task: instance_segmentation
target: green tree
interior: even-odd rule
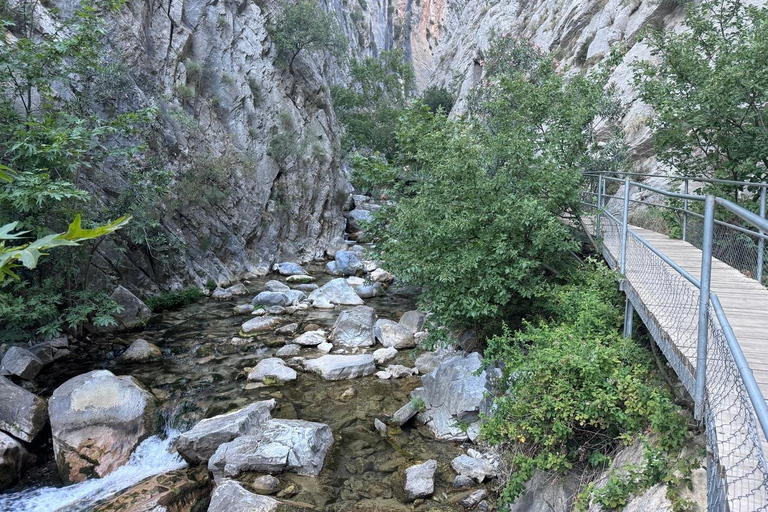
[[[288,64],[288,68],[292,74],[294,61],[302,51],[309,52],[317,51],[326,52],[338,58],[342,56],[347,47],[347,42],[340,28],[334,13],[323,10],[316,0],[299,0],[286,6],[273,25],[269,28],[279,57]]]
[[[451,110],[455,102],[455,97],[446,89],[442,87],[438,87],[433,85],[424,90],[421,96],[421,102],[428,106],[432,112],[436,112],[441,109],[446,113],[450,113]]]
[[[688,29],[677,32],[651,31],[647,40],[657,62],[642,61],[636,64],[636,80],[642,99],[654,108],[652,123],[655,133],[655,142],[659,158],[683,175],[740,180],[765,181],[768,164],[768,69],[765,58],[768,53],[768,8],[746,5],[739,0],[707,1],[698,6],[689,5],[685,24]]]

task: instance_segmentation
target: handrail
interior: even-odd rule
[[[707,183],[720,184],[732,186],[768,188],[768,182],[756,182],[718,179],[714,178],[709,178],[690,176],[673,176],[645,173],[632,173],[622,172],[600,171],[593,171],[582,174],[586,176],[595,176],[612,174],[615,175],[628,176],[647,177],[662,178],[673,181],[691,181],[699,183]]]

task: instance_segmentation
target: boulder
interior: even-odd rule
[[[270,280],[265,283],[264,287],[264,291],[273,292],[288,292],[291,288],[287,285],[279,281],[275,280]]]
[[[293,299],[289,296],[287,292],[279,292],[265,291],[260,293],[253,299],[252,304],[255,306],[259,305],[266,306],[288,306],[293,303]]]
[[[417,357],[415,361],[415,366],[419,371],[420,373],[425,375],[433,371],[440,363],[457,355],[460,353],[451,348],[441,348],[433,352],[424,352]]]
[[[334,260],[336,264],[336,270],[344,275],[351,276],[357,275],[357,274],[362,272],[363,268],[363,263],[355,252],[351,251],[338,251],[335,256]]]
[[[377,268],[371,272],[371,280],[375,282],[383,283],[387,284],[394,281],[394,276],[390,273],[380,268]]]
[[[479,483],[483,482],[485,478],[498,476],[498,471],[495,465],[489,460],[482,458],[477,458],[466,454],[462,454],[452,460],[451,466],[458,474],[466,476],[473,479]]]
[[[263,475],[256,478],[251,484],[252,489],[256,492],[260,494],[274,494],[279,491],[280,487],[280,483],[278,479],[271,475]]]
[[[409,420],[418,414],[419,410],[416,405],[413,401],[409,401],[394,413],[391,419],[392,423],[398,426],[401,426],[408,422]]]
[[[325,268],[325,273],[326,273],[333,276],[339,276],[343,275],[338,269],[336,262],[335,261],[330,261],[326,263]]]
[[[235,296],[239,296],[248,294],[247,288],[242,283],[238,283],[234,285],[229,287],[224,290],[230,294],[230,295]]]
[[[377,365],[382,365],[396,356],[398,352],[396,348],[390,347],[375,350],[373,353],[374,360]]]
[[[275,355],[279,357],[290,357],[299,355],[301,347],[297,345],[293,344],[287,344],[282,347],[278,349]]]
[[[225,289],[221,288],[215,288],[211,293],[210,298],[218,300],[227,300],[232,298],[234,295]]]
[[[24,468],[34,462],[34,458],[20,441],[0,431],[0,491],[8,487],[17,480]]]
[[[60,337],[31,346],[28,350],[46,365],[63,357],[64,357],[70,353],[68,349],[68,339],[65,337]]]
[[[273,265],[273,271],[276,271],[282,275],[286,276],[299,275],[306,275],[309,273],[299,265],[295,263],[291,262],[284,262]]]
[[[160,348],[155,345],[150,343],[143,339],[136,339],[120,357],[121,360],[127,362],[144,362],[146,361],[160,359],[162,355]]]
[[[260,332],[270,331],[276,327],[280,323],[279,319],[273,316],[259,316],[261,317],[256,317],[242,324],[241,329],[241,334],[246,335],[254,335]]]
[[[273,498],[253,493],[247,490],[238,482],[231,480],[223,480],[213,491],[208,509],[208,512],[276,512],[280,503],[279,501]]]
[[[375,297],[380,294],[382,289],[380,283],[373,283],[369,284],[362,284],[355,287],[355,291],[361,298],[366,299]]]
[[[235,315],[246,315],[254,312],[256,310],[255,309],[254,305],[250,304],[241,304],[243,305],[234,306],[233,311]]]
[[[31,380],[35,378],[44,365],[40,359],[27,349],[17,346],[12,346],[7,351],[3,357],[1,365],[5,374],[14,375],[26,380]]]
[[[287,367],[282,359],[277,357],[262,359],[248,375],[248,381],[263,381],[269,378],[284,382],[296,380],[297,376],[297,372],[291,368]]]
[[[157,422],[154,397],[139,384],[133,377],[125,376],[118,377],[106,370],[95,370],[68,380],[54,391],[48,406],[56,463],[63,481],[73,483],[82,481],[91,476],[102,477],[126,463],[136,446],[143,440],[153,434]]]
[[[385,347],[392,347],[396,349],[413,348],[415,344],[412,332],[407,328],[394,321],[387,319],[378,319],[375,325],[375,335],[377,340]]]
[[[338,278],[330,281],[321,287],[319,290],[328,300],[334,304],[341,305],[363,305],[364,303],[362,299],[356,294],[354,290],[344,278]]]
[[[309,275],[293,275],[286,278],[286,282],[290,283],[301,284],[305,284],[310,283],[316,280],[316,278]]]
[[[6,378],[0,376],[0,417],[0,430],[4,431],[23,441],[30,442],[37,436],[44,427],[48,420],[47,401],[13,383]]]
[[[297,332],[299,327],[298,323],[292,323],[281,327],[275,330],[275,333],[281,335],[291,335]]]
[[[363,229],[363,224],[373,221],[373,216],[371,211],[357,208],[348,213],[347,218],[347,231],[352,233]]]
[[[202,420],[191,429],[179,436],[176,442],[177,451],[187,462],[194,464],[207,461],[221,444],[229,442],[238,437],[256,431],[258,427],[271,418],[270,411],[275,407],[275,399],[264,401],[258,401],[244,408],[221,415]]]
[[[295,286],[294,289],[300,291],[307,293],[308,292],[313,292],[313,291],[318,289],[320,287],[316,284],[312,283],[308,284],[300,284]]]
[[[434,476],[437,466],[436,460],[432,459],[420,464],[412,466],[406,469],[406,476],[405,489],[407,496],[410,501],[420,498],[424,498],[432,495],[434,491]]]
[[[305,364],[306,369],[319,374],[326,380],[335,380],[350,379],[373,374],[376,370],[372,354],[348,355],[337,355],[336,354],[322,356],[316,359],[309,360]]]
[[[342,311],[339,315],[333,327],[330,337],[337,345],[348,348],[373,346],[375,342],[374,331],[374,326],[376,319],[376,313],[373,308],[366,306],[358,306],[351,309]]]
[[[420,312],[415,310],[411,310],[404,313],[400,319],[399,323],[404,327],[410,330],[414,334],[423,330],[426,316],[425,313]]]
[[[122,286],[118,286],[109,297],[123,308],[121,312],[112,315],[117,322],[120,328],[130,329],[141,323],[152,314],[144,302],[128,290]]]
[[[301,335],[293,340],[292,343],[297,345],[306,346],[316,346],[326,341],[326,334],[324,330],[318,330],[306,332]]]
[[[217,481],[225,477],[235,477],[245,471],[272,473],[292,471],[302,475],[316,477],[321,471],[327,451],[333,443],[334,439],[330,428],[324,424],[300,420],[271,419],[254,433],[221,445],[209,461],[208,467]]]

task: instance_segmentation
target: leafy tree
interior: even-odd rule
[[[658,156],[682,175],[739,180],[764,181],[768,165],[768,67],[764,58],[768,53],[768,8],[747,5],[739,0],[712,1],[706,0],[697,7],[691,5],[686,17],[687,30],[676,32],[652,31],[647,39],[658,62],[643,61],[636,64],[636,80],[642,99],[653,107],[655,112],[652,122]]]
[[[338,58],[342,56],[347,46],[347,42],[340,28],[334,13],[323,10],[316,0],[299,0],[286,6],[274,24],[269,27],[272,37],[280,58],[287,62],[289,70],[293,74],[293,65],[295,60],[302,51],[308,52],[319,51],[326,52]]]
[[[428,106],[432,112],[437,112],[441,109],[446,113],[450,113],[451,110],[455,102],[455,98],[447,89],[433,85],[424,90],[421,96],[421,102]]]
[[[390,159],[394,156],[395,138],[399,118],[405,108],[406,100],[412,91],[414,75],[411,65],[407,63],[402,50],[382,51],[377,58],[369,57],[359,61],[353,61],[350,70],[351,80],[349,86],[336,86],[331,89],[335,110],[346,130],[343,145],[346,150],[354,148],[378,152]]]

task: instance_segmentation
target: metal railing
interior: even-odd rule
[[[582,204],[594,211],[594,235],[602,245],[603,254],[611,266],[622,274],[622,289],[627,297],[624,331],[626,337],[632,333],[632,314],[636,311],[694,401],[696,418],[704,423],[707,439],[708,511],[768,511],[768,468],[763,450],[768,436],[768,408],[718,297],[710,288],[713,259],[720,259],[752,278],[762,281],[762,267],[768,223],[765,219],[765,192],[768,184],[732,182],[726,184],[747,188],[757,187],[760,204],[760,216],[724,198],[690,194],[688,187],[693,178],[685,178],[684,192],[674,192],[631,181],[629,174],[621,178],[605,175],[588,175]],[[631,203],[667,209],[667,218],[680,220],[681,237],[701,249],[700,275],[695,277],[641,236],[635,228],[632,215]],[[727,259],[736,253],[728,248],[729,244],[738,243],[741,236],[754,241],[753,262],[744,257]],[[701,224],[693,226],[690,219],[699,219]],[[755,316],[768,312],[754,311]]]

